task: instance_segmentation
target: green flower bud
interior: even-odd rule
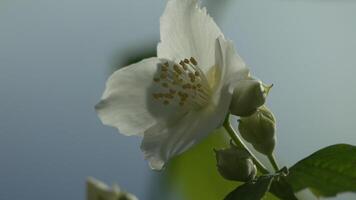
[[[121,191],[118,185],[113,185],[112,189],[109,186],[102,182],[93,178],[89,178],[87,181],[87,200],[138,200],[137,197],[129,193]]]
[[[272,86],[273,85],[269,86],[264,85],[261,81],[253,79],[249,79],[245,80],[239,81],[234,89],[231,102],[230,109],[231,114],[244,117],[252,115],[256,111],[258,107],[262,106],[265,102],[267,95],[269,91]]]
[[[123,192],[118,196],[117,200],[138,200],[137,197],[132,194],[124,192]]]
[[[214,150],[216,154],[217,166],[219,172],[224,178],[228,180],[241,181],[246,182],[252,180],[256,176],[257,172],[256,166],[254,164],[249,153],[244,149],[240,149],[232,145],[230,148],[219,150]]]
[[[262,106],[252,115],[248,117],[240,117],[239,124],[238,128],[241,135],[247,142],[251,143],[256,150],[263,154],[267,155],[271,155],[274,149],[276,141],[275,133],[276,129],[276,122],[275,118],[273,114],[266,106]]]

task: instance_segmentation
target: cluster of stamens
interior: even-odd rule
[[[179,64],[175,64],[167,62],[164,63],[159,66],[158,76],[154,77],[153,81],[161,86],[164,92],[153,93],[153,98],[161,102],[165,105],[169,104],[173,101],[177,101],[180,106],[188,105],[197,106],[201,107],[206,105],[210,98],[210,88],[207,80],[204,74],[200,69],[196,60],[192,57],[189,59],[185,59],[179,62]]]

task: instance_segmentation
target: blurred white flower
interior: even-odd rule
[[[157,57],[149,58],[116,71],[107,81],[106,88],[101,100],[96,106],[97,113],[104,124],[118,128],[120,133],[127,135],[139,135],[143,136],[141,148],[152,169],[160,170],[171,157],[181,153],[198,142],[216,128],[221,126],[228,112],[233,90],[237,82],[248,77],[249,72],[244,63],[235,51],[231,41],[226,40],[218,27],[210,16],[206,12],[205,8],[200,8],[196,0],[169,0],[161,18],[160,25],[161,40],[157,48]]]
[[[87,200],[139,200],[134,195],[121,191],[118,185],[113,185],[112,189],[104,183],[100,181],[90,177],[87,181]]]

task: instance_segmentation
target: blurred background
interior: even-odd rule
[[[164,9],[166,1],[112,0],[0,0],[0,200],[85,199],[84,184],[87,177],[92,176],[109,183],[117,182],[125,189],[135,194],[142,200],[173,199],[185,199],[184,195],[168,187],[170,178],[187,176],[195,170],[210,169],[215,173],[210,142],[225,143],[213,136],[201,145],[172,162],[168,170],[162,173],[150,171],[139,150],[140,138],[121,136],[115,129],[101,125],[94,110],[94,106],[100,99],[107,78],[114,70],[138,59],[155,55],[155,48],[159,38],[159,18]],[[355,57],[356,47],[356,1],[348,0],[206,0],[201,3],[206,6],[227,37],[234,41],[239,52],[255,75],[267,83],[273,83],[274,87],[268,99],[268,104],[278,119],[278,141],[276,155],[281,165],[289,166],[320,148],[336,143],[356,144],[355,123],[356,103],[356,61]],[[356,199],[355,194],[344,194],[332,199]],[[190,182],[198,184],[202,181],[192,176]],[[206,157],[210,159],[207,165],[201,159]],[[208,182],[214,186],[215,175]],[[198,153],[202,148],[209,149]],[[233,183],[224,183],[232,187]]]

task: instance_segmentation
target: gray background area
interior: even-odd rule
[[[159,39],[159,19],[166,1],[120,0],[0,0],[0,200],[84,199],[84,183],[87,176],[93,176],[108,182],[119,182],[122,187],[134,193],[143,200],[161,192],[157,182],[161,175],[150,171],[139,150],[139,138],[117,135],[116,130],[102,125],[95,114],[93,107],[100,98],[106,79],[112,71],[113,64],[123,63],[127,57],[154,47]],[[276,154],[282,164],[289,165],[322,147],[335,143],[347,143],[356,144],[355,126],[356,100],[356,58],[356,2],[344,0],[236,0],[216,1],[210,0],[208,7],[227,37],[234,41],[239,52],[251,68],[254,74],[266,82],[275,84],[267,102],[278,118],[278,145]],[[355,195],[343,195],[337,199],[355,199]]]

